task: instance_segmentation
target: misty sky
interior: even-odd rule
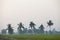
[[[60,30],[60,14],[59,16],[60,12],[60,0],[0,0],[0,31],[2,29],[6,29],[7,28],[7,24],[12,24],[12,28],[13,26],[16,31],[18,26],[17,23],[18,25],[21,21],[24,25],[24,26],[28,28],[29,26],[29,22],[32,21],[37,25],[34,27],[38,28],[42,23],[46,29],[44,30],[49,30],[49,28],[45,26],[47,26],[47,21],[52,20],[52,22],[55,24],[51,27],[54,27],[51,29],[56,28],[56,30]]]

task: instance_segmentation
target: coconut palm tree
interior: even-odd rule
[[[18,23],[19,28],[18,26],[18,33],[22,33],[23,29],[22,31],[22,27],[24,30],[24,27],[21,21],[19,25]]]
[[[31,21],[29,25],[29,26],[31,29],[30,28],[30,33],[34,34],[35,27],[35,23],[34,23]]]
[[[9,34],[13,34],[13,30],[10,23],[9,25],[8,23],[8,28],[7,29]]]
[[[44,27],[42,23],[40,27],[39,26],[40,32],[40,33],[44,33]]]
[[[51,27],[53,24],[51,20],[50,19],[48,23],[47,21],[47,23],[49,27],[51,32]]]

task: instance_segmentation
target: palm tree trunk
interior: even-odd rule
[[[51,35],[51,25],[50,27],[50,31],[49,31]]]
[[[49,26],[50,28],[50,32],[51,30],[51,26]]]

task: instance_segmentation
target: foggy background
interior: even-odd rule
[[[47,21],[52,20],[52,22],[55,24],[52,26],[52,30],[54,28],[59,31],[60,29],[60,0],[0,0],[0,30],[5,29],[6,29],[8,24],[12,24],[12,28],[13,26],[16,31],[18,26],[17,23],[18,25],[21,21],[23,23],[25,28],[28,28],[29,26],[29,22],[32,21],[37,25],[34,27],[38,28],[42,23],[44,26],[46,31],[47,30],[48,32],[49,28],[48,26],[47,28]]]

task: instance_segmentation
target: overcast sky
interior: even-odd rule
[[[14,29],[17,29],[18,25],[16,24],[19,24],[21,21],[24,25],[24,26],[28,28],[29,26],[29,22],[32,21],[37,25],[34,27],[38,28],[42,23],[46,29],[44,30],[48,30],[50,28],[46,27],[47,25],[47,21],[52,20],[52,22],[55,24],[51,27],[54,27],[51,29],[56,28],[56,30],[60,30],[60,14],[59,16],[60,12],[60,0],[0,0],[0,31],[2,29],[6,29],[7,28],[7,24],[12,24],[12,27],[14,27]]]

